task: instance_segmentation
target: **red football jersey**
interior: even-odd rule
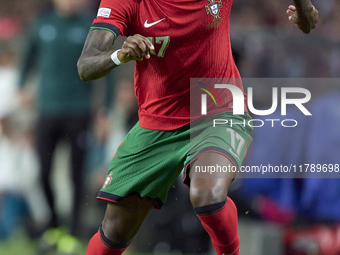
[[[155,47],[149,60],[136,61],[135,76],[135,91],[139,105],[139,113],[140,127],[157,130],[172,130],[190,123],[190,78],[240,78],[239,73],[232,56],[229,32],[229,18],[233,0],[106,0],[102,0],[97,16],[92,25],[91,29],[107,29],[113,32],[116,36],[121,35],[127,36],[137,34],[147,37]],[[232,96],[229,90],[220,90],[219,94],[223,104],[209,113],[214,113],[232,110]],[[242,84],[238,82],[238,86],[243,91]]]

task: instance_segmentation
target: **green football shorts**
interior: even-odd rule
[[[132,128],[118,148],[110,164],[106,179],[104,184],[98,195],[98,199],[116,203],[128,196],[136,196],[140,198],[146,198],[154,201],[156,208],[160,209],[164,202],[166,201],[167,193],[177,180],[178,176],[184,168],[184,178],[183,182],[189,187],[190,181],[188,173],[190,169],[189,165],[197,159],[202,154],[206,152],[216,152],[225,155],[233,164],[237,170],[241,166],[249,145],[252,140],[250,133],[253,129],[248,125],[248,121],[252,119],[248,114],[242,115],[234,115],[230,112],[222,112],[195,124],[187,125],[175,130],[165,131],[151,130],[140,127],[138,123]]]

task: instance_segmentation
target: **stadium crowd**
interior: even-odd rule
[[[0,254],[2,243],[11,238],[16,231],[24,229],[31,239],[37,240],[37,248],[45,250],[41,240],[51,215],[43,194],[35,143],[37,111],[35,107],[35,94],[38,77],[34,75],[27,81],[29,93],[24,96],[18,94],[19,76],[32,25],[41,13],[53,10],[53,2],[34,0],[0,0]],[[235,60],[244,78],[340,78],[340,2],[335,0],[314,0],[314,5],[318,8],[320,19],[316,29],[309,35],[302,34],[289,23],[285,11],[291,1],[259,0],[235,0],[231,16],[231,38]],[[285,254],[302,254],[335,255],[340,253],[340,208],[339,179],[330,180],[306,179],[294,180],[288,179],[263,180],[254,185],[255,179],[240,179],[235,182],[235,187],[231,195],[238,206],[241,220],[248,219],[276,224],[283,233],[282,243],[285,247]],[[100,94],[107,93],[104,89],[98,91],[92,107],[92,123],[86,137],[88,144],[85,162],[84,194],[81,217],[83,229],[77,238],[87,240],[100,223],[105,204],[95,201],[96,192],[103,182],[108,164],[116,149],[127,132],[137,120],[137,105],[133,93],[133,65],[129,64],[130,70],[116,71],[112,77],[111,107],[107,111],[99,108]],[[263,163],[268,157],[261,158],[262,152],[278,163],[290,162],[286,152],[298,147],[293,158],[299,157],[295,164],[304,164],[303,160],[314,160],[317,154],[321,163],[336,163],[340,149],[340,137],[336,129],[321,127],[319,123],[339,123],[340,85],[306,87],[319,99],[309,106],[315,110],[316,121],[305,123],[302,128],[289,132],[277,130],[255,131],[253,135],[254,140],[247,164]],[[188,201],[188,191],[179,184],[171,192],[168,201],[161,212],[154,212],[145,223],[133,246],[140,252],[184,254],[192,252],[207,254],[209,250],[208,238],[202,228],[193,227],[197,222]],[[56,202],[57,212],[68,227],[72,201],[67,197],[71,191],[70,178],[64,168],[70,151],[62,142],[55,157],[53,181],[58,198]],[[86,1],[80,12],[87,13],[94,18],[100,1]],[[279,141],[290,141],[270,153],[265,151],[279,135]],[[258,95],[254,100],[263,107],[271,103],[267,97]],[[335,111],[326,116],[319,109]],[[330,198],[320,202],[320,194]],[[99,81],[98,87],[103,88],[105,81]],[[333,151],[323,157],[323,150]],[[328,244],[323,240],[325,235],[329,235]],[[319,137],[319,133],[327,133],[324,139]],[[268,88],[260,87],[265,95]],[[328,208],[332,214],[326,212],[321,208]],[[325,192],[319,187],[329,187]],[[179,239],[185,235],[186,242]],[[180,221],[175,221],[176,217],[181,217]],[[296,230],[296,225],[304,228]],[[120,37],[116,45],[122,42]]]

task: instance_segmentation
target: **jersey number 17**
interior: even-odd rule
[[[163,36],[159,37],[147,37],[150,42],[154,45],[154,43],[159,44],[161,44],[161,47],[157,54],[155,50],[150,50],[150,53],[159,57],[164,57],[167,48],[168,48],[170,41],[170,36]]]

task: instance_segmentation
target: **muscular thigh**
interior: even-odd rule
[[[190,142],[190,152],[185,165],[185,174],[184,183],[189,186],[191,186],[190,177],[206,178],[207,180],[203,183],[222,182],[229,182],[220,180],[221,179],[225,180],[234,178],[236,173],[241,165],[251,141],[250,133],[252,129],[247,126],[243,127],[242,125],[231,125],[231,123],[246,123],[250,119],[250,115],[239,116],[235,116],[227,112],[223,112],[208,118],[202,122],[196,125],[191,125]],[[226,124],[220,125],[214,125],[214,119],[226,120]],[[215,179],[215,181],[209,180],[210,179]]]
[[[198,172],[194,171],[195,166],[206,166],[220,164],[228,167],[234,165],[229,159],[222,155],[215,152],[206,152],[199,157],[192,165],[192,168],[190,172],[190,193],[191,201],[194,207],[198,207],[207,205],[212,204],[223,201],[226,197],[228,192],[229,187],[231,183],[235,177],[236,173],[231,171],[224,173],[212,173],[204,172],[206,173]]]
[[[148,214],[155,206],[154,202],[146,198],[140,199],[136,197],[127,197],[118,203],[108,203],[104,219],[102,224],[102,228],[104,233],[107,238],[117,243],[126,243],[131,241],[138,231],[144,220]]]

